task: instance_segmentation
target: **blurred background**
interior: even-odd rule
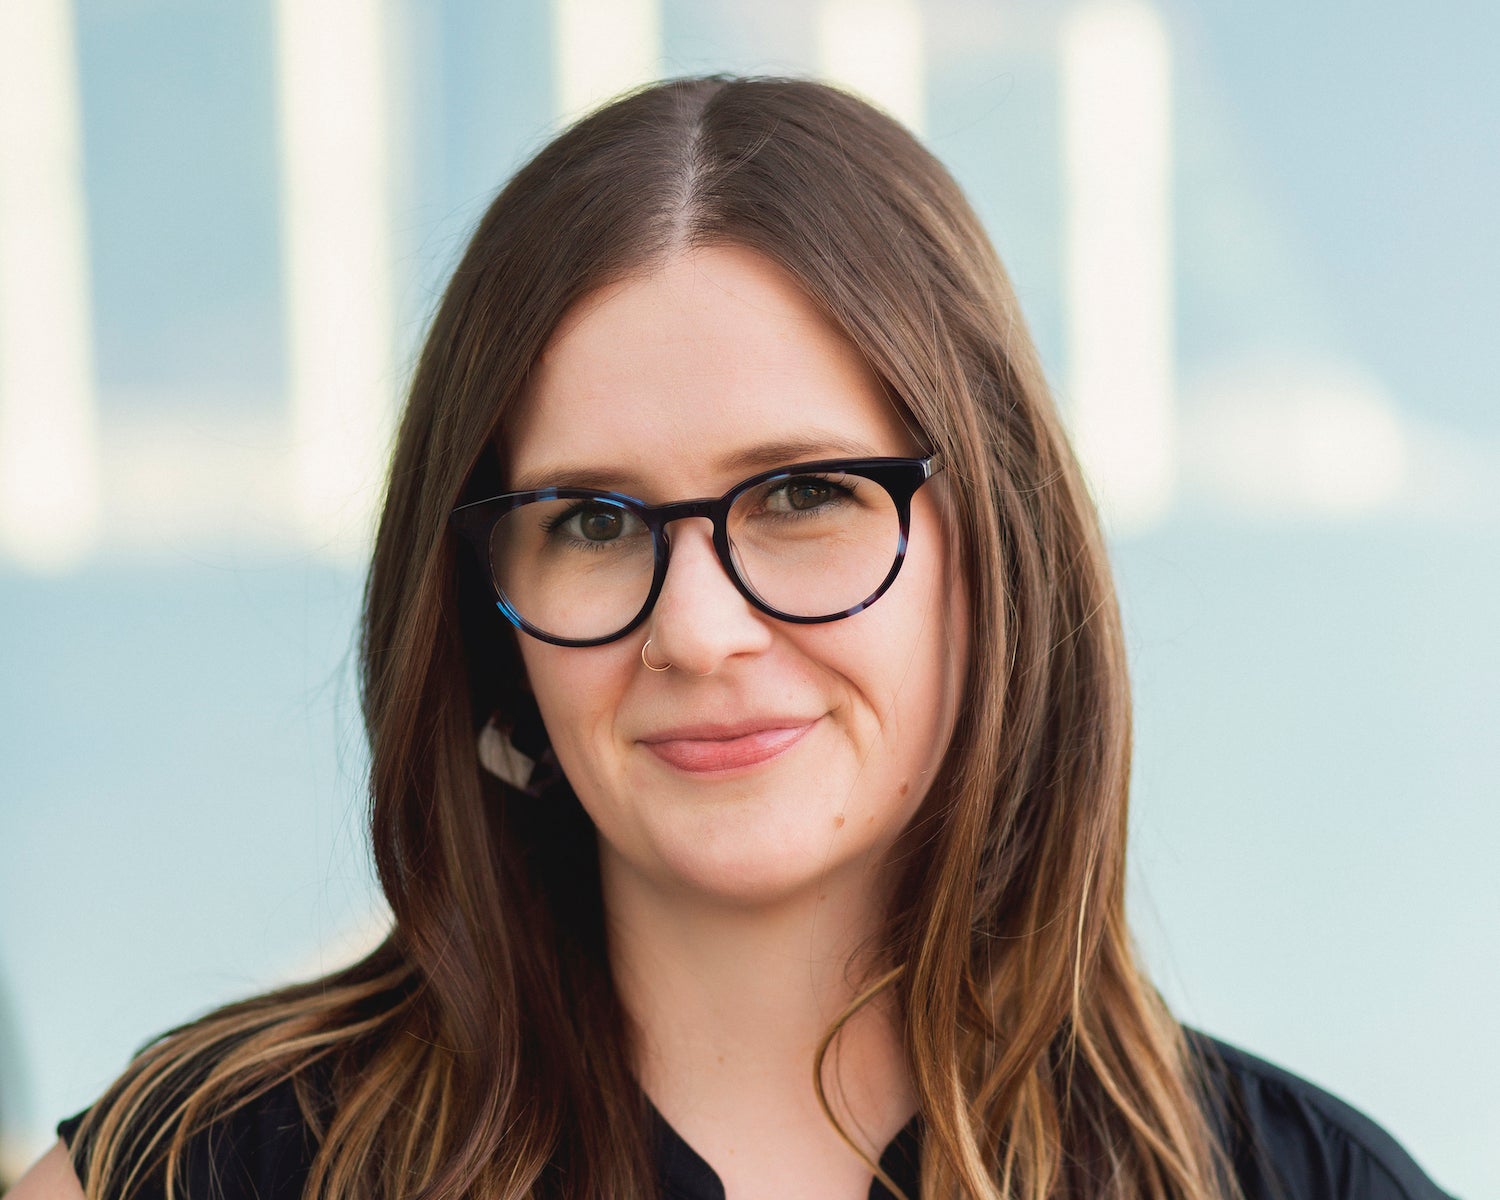
[[[566,121],[617,90],[663,74],[715,71],[816,73],[862,91],[914,126],[963,183],[1006,261],[1109,523],[1139,704],[1131,902],[1145,957],[1183,1019],[1301,1072],[1373,1114],[1451,1191],[1500,1195],[1500,765],[1500,232],[1500,87],[1493,70],[1500,6],[1403,0],[755,0],[221,0],[5,0],[0,5],[0,1177],[13,1178],[152,1034],[230,998],[334,965],[379,937],[384,921],[362,847],[364,750],[351,664],[361,573],[391,425],[427,319],[471,227],[502,180]]]

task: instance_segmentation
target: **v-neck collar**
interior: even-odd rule
[[[664,1200],[725,1200],[724,1186],[711,1165],[698,1154],[648,1101],[660,1193]],[[917,1196],[920,1173],[921,1117],[917,1113],[896,1135],[880,1155],[879,1166],[911,1200]],[[869,1200],[894,1200],[893,1195],[876,1176],[870,1183]]]

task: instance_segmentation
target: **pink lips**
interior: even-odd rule
[[[716,773],[757,765],[779,756],[797,743],[818,722],[795,719],[796,723],[726,727],[705,726],[672,730],[640,740],[650,751],[673,767],[692,773]]]

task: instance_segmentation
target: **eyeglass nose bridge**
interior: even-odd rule
[[[652,535],[655,562],[652,584],[643,608],[630,628],[634,628],[647,619],[653,610],[664,585],[670,563],[671,543],[667,525],[680,520],[702,518],[709,520],[712,528],[711,540],[720,566],[738,591],[754,608],[773,616],[780,615],[753,593],[733,563],[733,551],[728,539],[728,516],[736,495],[685,500],[643,508],[641,514]]]

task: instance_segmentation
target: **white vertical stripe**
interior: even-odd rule
[[[661,0],[552,0],[555,100],[558,113],[571,120],[616,94],[659,77],[661,70]]]
[[[818,57],[820,74],[831,82],[844,86],[876,103],[920,135],[926,126],[924,35],[920,7],[916,0],[823,0],[818,23]]]
[[[361,553],[371,533],[389,439],[395,389],[388,113],[385,85],[386,13],[382,0],[276,0],[284,255],[292,427],[298,461],[295,478],[305,530],[316,546],[338,553]]]
[[[3,0],[0,4],[0,549],[28,568],[41,571],[62,570],[80,561],[97,539],[100,503],[97,415],[95,406],[86,219],[82,177],[81,121],[72,8],[68,0]]]
[[[1118,530],[1140,529],[1161,516],[1170,504],[1175,483],[1176,432],[1174,407],[1170,201],[1170,50],[1167,32],[1156,10],[1143,0],[1088,0],[1071,11],[1062,28],[1061,71],[1066,217],[1066,287],[1070,405],[1075,443],[1108,522]]]

